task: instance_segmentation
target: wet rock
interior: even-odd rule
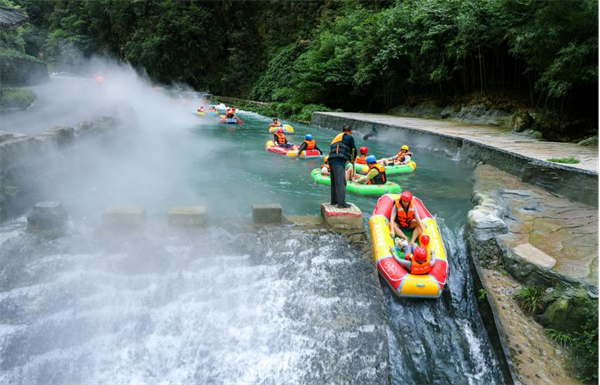
[[[61,202],[55,201],[37,203],[27,218],[28,225],[27,230],[34,233],[59,234],[63,232],[66,226],[68,218],[67,212],[63,207]]]
[[[74,128],[70,127],[63,126],[59,126],[45,131],[40,134],[35,136],[36,140],[46,143],[50,142],[53,146],[59,147],[71,144],[75,136],[75,132]]]
[[[282,208],[280,204],[258,204],[252,206],[252,210],[253,220],[255,224],[265,224],[280,223],[282,219]]]
[[[78,123],[77,123],[74,129],[74,131],[75,135],[80,136],[78,135],[86,134],[94,130],[94,123],[87,121],[83,121]]]
[[[531,135],[533,138],[538,139],[543,139],[543,133],[540,131],[534,130]]]
[[[512,119],[512,127],[515,132],[522,132],[532,127],[534,122],[533,117],[529,113],[525,111],[526,112],[520,112],[514,115]]]
[[[596,135],[582,140],[578,142],[579,145],[586,146],[598,146],[598,135]]]
[[[589,297],[584,289],[570,290],[563,294],[561,298],[550,305],[542,315],[537,320],[544,326],[559,330],[570,332],[574,332],[579,331],[581,327],[586,321],[588,317],[588,313],[591,305]]]

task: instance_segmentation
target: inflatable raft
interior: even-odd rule
[[[399,199],[399,195],[386,195],[380,198],[369,221],[370,230],[374,255],[379,273],[391,287],[394,293],[400,297],[427,298],[437,298],[441,296],[446,280],[448,272],[448,261],[436,220],[427,210],[420,199],[413,198],[414,205],[425,228],[425,235],[429,235],[430,241],[426,247],[429,252],[434,251],[436,261],[429,274],[419,275],[410,274],[392,255],[390,248],[396,248],[390,233],[390,219],[395,199]]]
[[[402,192],[402,188],[398,184],[391,182],[387,182],[382,185],[374,185],[362,184],[354,182],[347,182],[346,191],[349,193],[366,196],[380,196],[389,193],[395,193],[397,194]],[[331,185],[330,177],[322,175],[320,168],[311,170],[311,175],[316,183],[329,186]]]
[[[299,146],[294,144],[290,150],[286,148],[277,146],[273,141],[269,141],[264,145],[267,151],[290,157],[296,157],[298,153]],[[311,150],[306,150],[301,153],[300,158],[317,158],[322,156],[317,149]]]
[[[407,165],[391,165],[385,166],[385,171],[388,176],[393,175],[405,174],[414,172],[417,166],[414,161],[410,161]],[[356,164],[356,172],[362,174],[367,174],[369,169],[367,165],[360,164]]]
[[[244,123],[236,117],[232,118],[226,118],[224,115],[219,121],[220,123],[227,124],[238,124],[242,125]],[[221,116],[220,114],[219,116]]]
[[[284,133],[294,133],[294,129],[291,125],[287,124],[285,124],[282,126],[269,127],[269,133],[273,133],[277,131],[277,130],[281,128],[281,130],[282,128]]]

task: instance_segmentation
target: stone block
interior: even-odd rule
[[[357,229],[363,227],[362,219],[363,217],[361,210],[356,205],[349,203],[351,207],[350,208],[342,209],[328,203],[323,203],[321,206],[321,213],[328,227],[336,229]]]
[[[75,137],[75,132],[74,128],[70,127],[63,126],[59,126],[45,131],[35,136],[36,140],[43,142],[50,142],[58,147],[70,144]]]
[[[29,232],[44,233],[59,233],[63,231],[66,226],[68,218],[67,212],[63,207],[61,202],[55,201],[50,201],[46,202],[41,202],[36,204],[27,219],[28,223],[27,229]]]
[[[556,259],[547,254],[541,250],[535,247],[528,243],[524,244],[521,244],[513,248],[513,250],[518,256],[522,258],[528,262],[547,269],[552,269],[557,263]]]
[[[103,211],[102,218],[103,225],[107,226],[124,227],[128,227],[139,226],[145,222],[146,210],[140,207],[112,207]]]
[[[258,204],[252,206],[252,210],[253,220],[255,224],[262,224],[281,223],[282,219],[282,208],[280,204]]]
[[[169,224],[177,226],[196,226],[204,224],[206,216],[206,208],[202,206],[179,206],[175,207],[172,207],[169,213]]]

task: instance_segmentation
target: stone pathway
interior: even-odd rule
[[[598,283],[598,233],[599,214],[597,208],[560,197],[534,186],[523,183],[516,177],[488,165],[478,166],[475,172],[475,190],[487,196],[499,196],[504,207],[504,220],[509,233],[501,236],[507,246],[511,248],[521,257],[532,263],[576,281],[584,282],[597,287]]]
[[[598,173],[598,147],[587,147],[572,143],[552,142],[535,139],[523,134],[513,133],[510,128],[503,128],[469,124],[461,122],[445,121],[395,116],[383,114],[336,112],[318,112],[321,114],[373,123],[402,127],[461,138],[525,156],[534,159],[545,161],[550,158],[575,157],[581,161],[577,164],[560,164],[566,166],[586,170]]]
[[[487,294],[493,304],[497,309],[498,319],[504,331],[507,345],[510,350],[512,361],[516,367],[519,379],[524,385],[551,384],[558,384],[569,385],[582,384],[575,378],[575,371],[569,370],[568,353],[565,349],[551,342],[546,335],[543,327],[533,320],[531,316],[524,314],[513,297],[522,286],[511,277],[496,270],[482,269],[483,275],[482,280],[487,288]]]

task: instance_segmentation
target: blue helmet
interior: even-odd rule
[[[372,163],[376,163],[376,161],[377,161],[375,156],[373,155],[371,155],[366,158],[366,163],[368,164]]]
[[[307,134],[306,136],[305,134],[305,139],[308,140],[312,140],[313,138],[311,134]]]

